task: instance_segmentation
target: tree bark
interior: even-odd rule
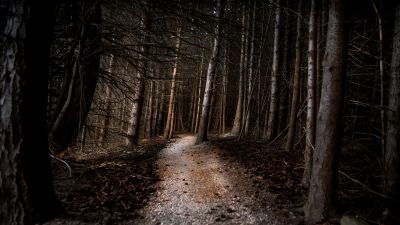
[[[144,101],[145,85],[145,77],[147,76],[149,61],[148,57],[149,53],[150,34],[149,33],[151,25],[151,17],[147,11],[144,16],[143,28],[146,33],[144,34],[143,41],[139,58],[139,65],[137,75],[134,82],[135,90],[131,112],[131,117],[127,133],[126,140],[126,146],[129,147],[137,146],[139,139],[140,127],[142,114]]]
[[[154,102],[152,119],[151,126],[151,137],[153,137],[157,135],[157,124],[159,113],[158,114],[159,109],[159,105],[161,104],[160,88],[160,84],[158,81],[154,81],[153,83],[155,91],[154,95],[155,97]],[[155,68],[154,69],[155,71]]]
[[[286,150],[289,151],[293,150],[294,141],[295,137],[296,129],[296,124],[297,114],[299,102],[300,89],[301,69],[301,57],[302,53],[301,44],[301,24],[302,26],[301,16],[303,0],[299,0],[298,10],[299,14],[297,18],[296,33],[297,31],[296,40],[296,47],[295,66],[293,80],[293,86],[292,99],[290,116],[289,123],[289,127],[286,146]]]
[[[214,79],[216,73],[216,69],[220,56],[220,42],[222,35],[222,23],[220,22],[223,17],[224,13],[225,4],[225,0],[216,0],[216,6],[217,4],[215,16],[218,20],[215,30],[215,35],[212,52],[211,58],[208,67],[203,103],[200,121],[199,126],[199,130],[197,134],[196,140],[195,144],[199,144],[207,140],[207,134],[208,120],[210,112],[210,104],[212,93],[212,82]]]
[[[149,88],[149,92],[147,98],[148,98],[147,103],[147,109],[145,119],[146,124],[145,129],[145,137],[150,138],[152,137],[152,129],[153,111],[153,99],[155,98],[154,93],[154,82],[151,80],[150,80],[148,85],[150,86]]]
[[[200,69],[199,73],[199,77],[197,93],[197,100],[196,111],[195,124],[194,133],[197,133],[199,128],[200,117],[201,109],[201,100],[202,82],[203,72],[204,56],[204,52],[202,52],[201,59]]]
[[[384,99],[384,72],[383,43],[383,27],[381,15],[374,1],[372,1],[373,7],[377,16],[378,21],[379,37],[379,68],[380,88],[380,103],[381,111],[380,109],[381,117],[381,131],[382,135],[381,140],[381,144],[382,152],[385,152],[385,120]]]
[[[398,2],[396,9],[396,16],[393,40],[393,47],[389,85],[389,98],[387,114],[387,124],[386,147],[383,160],[384,161],[383,188],[384,193],[392,199],[392,201],[388,203],[388,209],[393,220],[392,224],[398,224],[400,220],[400,142],[400,66],[400,5]]]
[[[281,81],[279,85],[279,99],[277,131],[279,133],[283,131],[287,126],[289,98],[289,90],[290,88],[288,84],[290,79],[290,72],[289,74],[290,67],[289,58],[291,58],[290,50],[289,46],[291,45],[291,38],[288,38],[291,36],[289,8],[290,8],[290,4],[289,0],[285,0],[285,7],[283,15],[284,25],[284,29],[282,41],[281,45],[283,46],[282,51],[281,69],[280,70],[281,76]]]
[[[176,84],[176,78],[178,66],[180,46],[181,46],[181,27],[178,27],[176,43],[175,52],[176,50],[175,60],[173,68],[172,78],[171,85],[169,100],[168,109],[167,119],[164,132],[164,139],[170,139],[172,136],[173,132],[172,128],[174,109],[175,100]]]
[[[341,143],[342,127],[342,116],[344,96],[344,83],[346,75],[347,53],[348,37],[345,22],[345,2],[342,0],[331,0],[329,7],[329,16],[328,29],[322,86],[321,101],[317,122],[316,135],[316,143],[313,158],[312,174],[310,184],[308,199],[305,209],[307,224],[313,225],[323,221],[334,216],[337,197],[338,156]]]
[[[247,106],[245,110],[245,120],[243,136],[247,136],[248,135],[250,123],[251,105],[250,103],[252,98],[252,92],[254,76],[254,54],[255,42],[256,10],[256,1],[253,1],[253,5],[251,23],[250,49],[249,56],[248,70],[248,74],[247,95]],[[250,19],[250,14],[249,16],[249,21]]]
[[[279,61],[280,43],[279,45],[280,39],[281,17],[281,10],[280,1],[282,0],[277,0],[276,5],[275,25],[274,38],[273,57],[271,77],[270,84],[271,82],[270,91],[270,100],[268,120],[268,124],[266,136],[267,140],[271,140],[275,136],[276,132],[276,124],[277,126],[276,119],[277,106],[278,88],[278,79]]]
[[[229,72],[228,69],[228,65],[230,50],[228,46],[228,43],[225,43],[224,56],[224,61],[222,75],[222,88],[220,112],[220,121],[219,132],[223,134],[226,132],[226,116],[227,98],[227,94],[228,76]]]
[[[245,18],[246,18],[245,13],[245,7],[243,4],[242,15],[242,20],[241,41],[241,51],[239,75],[238,90],[238,97],[234,122],[232,127],[231,134],[235,136],[238,136],[242,127],[242,114],[243,110],[244,86],[244,84],[243,86],[245,70],[244,72],[245,65],[244,67],[245,55],[245,37],[246,39],[245,30],[245,23],[246,25]]]
[[[0,96],[0,177],[1,184],[0,199],[0,224],[33,224],[49,219],[61,210],[61,204],[57,201],[52,182],[47,135],[47,94],[50,41],[54,9],[54,4],[35,4],[31,1],[16,0],[8,2],[8,13],[6,17],[1,62]]]
[[[312,164],[312,157],[314,149],[315,143],[316,109],[316,75],[317,63],[316,58],[317,48],[316,50],[317,44],[316,40],[317,32],[317,23],[316,25],[318,7],[316,0],[311,0],[311,6],[309,22],[309,31],[308,54],[308,68],[307,91],[307,108],[306,131],[306,146],[304,154],[304,160],[305,162],[302,180],[302,184],[305,186],[308,186],[311,174]]]
[[[191,81],[188,81],[193,85],[192,88],[190,95],[191,96],[190,103],[190,112],[189,114],[190,128],[189,132],[190,131],[192,134],[194,129],[195,123],[196,106],[197,92],[197,87],[198,83],[197,80],[197,76],[196,76],[192,78],[187,78]],[[198,74],[198,65],[196,61],[196,74]]]
[[[110,100],[111,96],[111,92],[110,87],[106,84],[105,96],[104,103],[106,104],[105,115],[105,116],[102,122],[102,125],[100,129],[98,142],[100,146],[104,145],[104,143],[108,135],[108,129],[110,121],[111,115],[111,104]],[[108,70],[108,72],[110,75],[113,71],[113,66],[114,56],[111,54],[109,61]]]
[[[316,59],[317,63],[316,70],[316,102],[317,111],[318,113],[320,102],[321,91],[322,71],[322,64],[326,38],[325,37],[325,31],[324,26],[325,28],[326,18],[327,0],[322,0],[320,3],[317,22],[317,54]]]

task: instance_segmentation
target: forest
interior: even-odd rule
[[[0,225],[67,224],[226,224],[363,225],[367,224],[400,225],[400,2],[396,0],[202,0],[56,0],[43,3],[31,0],[0,0]]]

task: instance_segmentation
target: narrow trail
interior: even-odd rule
[[[194,145],[195,137],[191,136],[182,136],[162,151],[158,164],[159,171],[161,180],[157,188],[157,191],[146,207],[142,209],[141,214],[144,217],[137,223],[144,224],[262,224],[291,224],[284,218],[279,218],[275,216],[270,206],[262,205],[257,200],[258,196],[254,194],[258,191],[253,187],[252,181],[248,176],[245,170],[237,163],[227,158],[221,153],[217,147],[208,144]]]

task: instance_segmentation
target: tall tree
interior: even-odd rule
[[[219,132],[223,134],[226,130],[226,114],[227,100],[228,80],[229,68],[228,64],[229,60],[229,56],[230,52],[228,51],[229,47],[227,42],[225,42],[224,51],[224,59],[222,75],[222,90],[220,104],[220,117]]]
[[[47,78],[49,62],[50,36],[52,27],[54,4],[38,4],[31,1],[19,0],[2,2],[8,6],[7,20],[4,32],[3,49],[1,58],[0,91],[0,185],[0,224],[33,224],[48,219],[61,210],[61,206],[56,199],[52,184],[47,136]]]
[[[308,68],[307,91],[307,108],[306,131],[306,146],[304,156],[305,164],[303,176],[302,181],[303,185],[308,186],[312,167],[312,157],[314,149],[315,141],[315,128],[317,107],[316,106],[316,74],[317,64],[316,60],[317,46],[317,39],[316,41],[317,33],[317,4],[317,0],[311,0],[311,7],[309,21],[309,30],[308,53]]]
[[[100,129],[98,143],[100,146],[104,144],[106,140],[108,133],[109,126],[111,114],[111,90],[109,85],[106,85],[105,96],[104,102],[106,106],[105,109],[105,116],[102,122],[102,125]],[[113,71],[114,57],[112,53],[110,56],[108,68],[108,72],[110,75]]]
[[[290,78],[290,72],[289,74],[291,64],[289,63],[291,56],[290,51],[291,53],[291,48],[289,47],[291,44],[291,30],[290,28],[291,24],[289,11],[290,7],[290,2],[287,0],[285,0],[285,4],[282,17],[284,21],[282,27],[283,25],[284,31],[282,37],[281,48],[282,58],[280,68],[280,78],[281,82],[279,83],[278,104],[277,128],[277,132],[281,133],[287,127],[289,96],[289,85],[288,85]]]
[[[201,100],[202,82],[203,73],[204,55],[204,51],[202,51],[201,58],[200,66],[198,74],[198,83],[197,90],[196,109],[196,114],[194,118],[195,118],[195,123],[193,132],[197,133],[199,127],[201,108]]]
[[[204,93],[203,102],[200,121],[199,128],[196,139],[196,144],[199,144],[207,140],[207,133],[208,123],[210,111],[210,105],[212,94],[212,89],[214,78],[216,73],[217,65],[220,57],[221,47],[220,45],[222,36],[222,30],[223,32],[221,20],[224,16],[225,0],[216,0],[216,5],[215,16],[218,20],[215,29],[214,33],[215,35],[213,45],[211,58],[209,62],[206,79],[205,89]]]
[[[342,117],[344,94],[344,83],[346,75],[347,51],[348,41],[345,18],[345,1],[341,0],[330,0],[328,29],[325,58],[323,73],[322,89],[320,107],[317,121],[316,134],[316,143],[313,158],[312,172],[307,203],[305,209],[307,224],[313,225],[323,221],[334,216],[337,197],[338,155],[341,143],[342,127]]]
[[[270,100],[268,120],[268,125],[266,135],[267,140],[271,140],[275,136],[276,132],[277,123],[276,119],[277,109],[278,87],[278,76],[279,64],[280,42],[281,18],[281,10],[280,1],[282,0],[277,0],[276,4],[275,21],[274,41],[273,52],[273,58],[271,76],[270,96]]]
[[[243,135],[247,137],[249,129],[250,123],[250,118],[251,104],[253,91],[254,81],[254,58],[255,52],[254,54],[255,45],[256,13],[256,1],[253,1],[253,6],[251,12],[251,29],[249,26],[250,34],[250,39],[249,43],[250,47],[248,65],[248,72],[247,93],[247,98],[246,102],[245,113],[244,130]],[[250,19],[250,14],[249,16],[249,21]]]
[[[149,67],[149,53],[150,45],[149,47],[150,39],[150,32],[152,20],[152,17],[149,10],[148,5],[146,5],[145,13],[141,22],[144,33],[142,39],[142,43],[141,49],[139,53],[139,64],[138,68],[137,75],[134,79],[134,93],[129,125],[126,138],[126,146],[129,147],[137,146],[138,145],[140,129],[142,113],[143,109],[144,102],[145,84],[145,79],[147,75]]]
[[[400,139],[399,141],[400,133],[400,3],[398,3],[396,9],[396,16],[393,40],[393,48],[391,64],[390,79],[389,98],[387,114],[387,124],[386,147],[384,155],[383,192],[393,200],[388,205],[391,218],[391,224],[399,224],[400,222],[400,167]]]
[[[301,44],[301,31],[302,19],[301,14],[303,6],[302,5],[303,0],[300,0],[298,6],[298,12],[296,30],[297,34],[296,35],[296,42],[295,47],[296,51],[295,56],[295,64],[294,69],[293,84],[292,99],[290,116],[289,123],[289,127],[286,146],[286,150],[289,151],[293,149],[294,142],[296,129],[296,121],[299,102],[300,94],[301,67],[301,51],[302,53]]]
[[[241,33],[241,42],[240,63],[239,73],[238,92],[238,96],[234,121],[231,131],[231,135],[238,136],[241,130],[242,126],[243,100],[244,102],[244,84],[243,86],[244,81],[245,67],[244,65],[245,61],[245,47],[246,33],[245,29],[246,25],[245,4],[242,8]]]
[[[173,67],[172,78],[170,92],[168,108],[167,119],[164,132],[164,138],[169,140],[172,136],[173,132],[172,128],[174,126],[172,125],[173,121],[173,115],[175,112],[173,111],[176,97],[175,98],[176,88],[176,78],[178,66],[179,58],[179,54],[181,43],[181,28],[178,24],[177,37],[176,35],[175,57],[175,61]]]
[[[318,112],[320,100],[321,93],[322,67],[323,57],[325,46],[326,37],[325,32],[325,27],[327,15],[326,10],[327,12],[327,0],[321,0],[319,3],[318,11],[317,26],[317,43],[316,64],[316,102],[317,112]]]
[[[52,150],[57,151],[63,150],[70,145],[77,136],[79,131],[84,124],[91,106],[99,75],[100,60],[99,47],[101,39],[101,32],[99,26],[101,19],[101,5],[99,0],[84,1],[86,2],[77,1],[72,3],[78,11],[79,18],[74,18],[75,22],[75,47],[72,56],[65,66],[66,84],[56,107],[50,114],[51,116],[50,120],[48,137]]]
[[[379,68],[380,88],[380,103],[381,111],[380,109],[381,115],[381,127],[382,133],[381,144],[382,152],[386,151],[385,150],[385,137],[384,133],[385,129],[385,120],[384,99],[384,93],[385,95],[384,88],[384,71],[385,73],[384,65],[383,50],[384,52],[383,45],[383,28],[381,12],[379,12],[378,8],[375,3],[375,1],[371,1],[378,21],[379,39],[379,50],[378,48],[379,54]]]

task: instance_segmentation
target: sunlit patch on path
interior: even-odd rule
[[[141,213],[143,217],[138,223],[149,224],[216,224],[220,223],[237,224],[286,224],[276,219],[268,206],[261,206],[254,195],[255,191],[251,181],[243,170],[240,165],[224,158],[216,147],[206,144],[194,146],[195,137],[191,136],[183,136],[172,143],[162,151],[158,164],[161,181],[159,182],[158,190]]]

